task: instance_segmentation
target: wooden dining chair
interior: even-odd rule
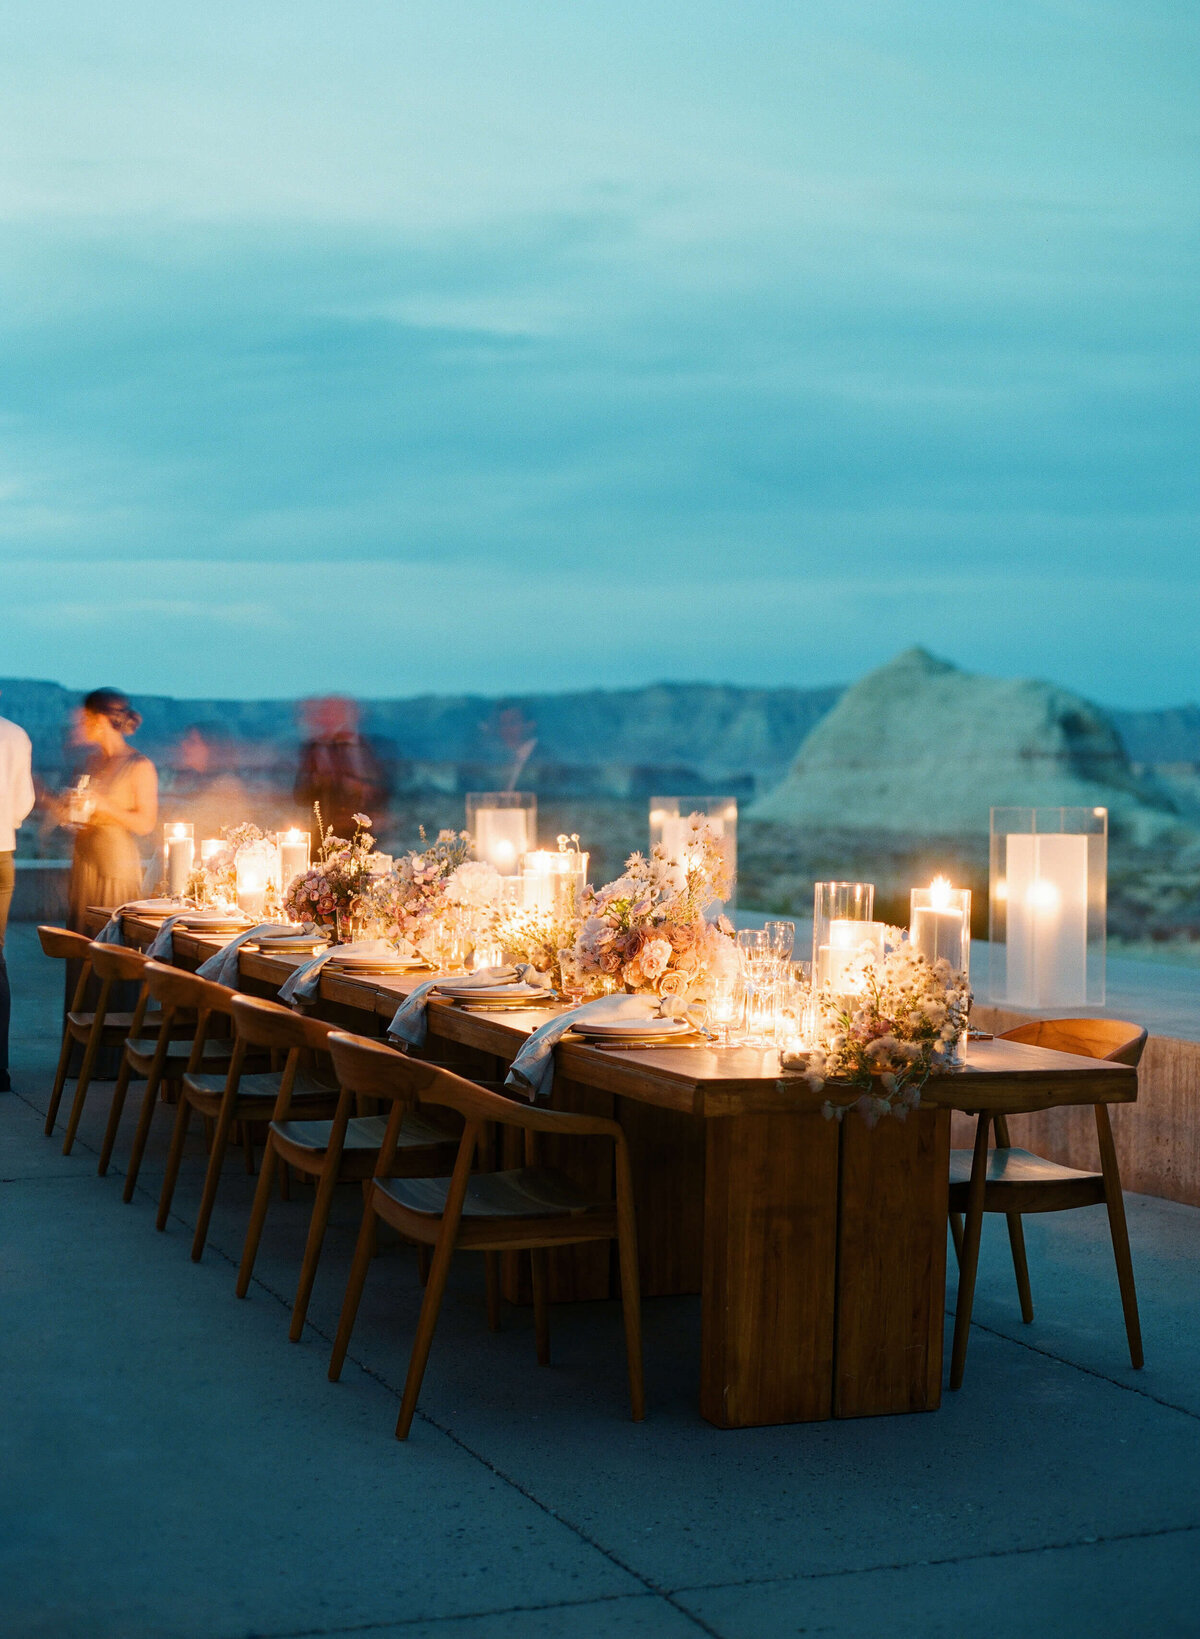
[[[63,1155],[71,1154],[100,1053],[103,1047],[121,1047],[135,1024],[142,1025],[145,1011],[144,987],[139,993],[134,1013],[113,1009],[114,987],[128,980],[141,985],[146,959],[142,953],[124,946],[94,943],[71,931],[39,927],[39,936],[45,953],[82,962],[71,1006],[66,1018],[59,1062],[44,1129],[48,1137],[53,1130],[68,1069],[72,1043],[83,1043],[83,1054],[63,1144]],[[100,983],[93,1010],[86,1009],[85,996],[92,974]]]
[[[371,1088],[357,1086],[353,1078],[339,1079],[340,1091],[332,1119],[296,1119],[293,1114],[293,1079],[284,1075],[267,1133],[259,1178],[236,1287],[238,1297],[246,1297],[271,1197],[273,1175],[278,1160],[315,1182],[316,1190],[289,1332],[291,1341],[300,1340],[337,1183],[371,1179],[388,1127],[384,1117],[352,1113]],[[273,1003],[244,997],[233,1003],[238,1037],[287,1054],[289,1063],[295,1064],[303,1047],[324,1047],[329,1027]],[[393,1170],[406,1176],[436,1175],[452,1168],[462,1124],[442,1111],[410,1111],[397,1138]]]
[[[1011,1145],[1007,1117],[983,1112],[978,1117],[974,1150],[952,1150],[949,1198],[951,1231],[960,1265],[949,1387],[957,1390],[963,1379],[984,1212],[1005,1214],[1023,1320],[1032,1322],[1033,1309],[1021,1218],[1024,1213],[1061,1211],[1101,1203],[1106,1205],[1132,1366],[1142,1368],[1143,1354],[1135,1285],[1118,1163],[1107,1105],[1098,1101],[1094,1108],[1101,1171],[1081,1172]],[[1002,1039],[1137,1067],[1146,1043],[1147,1030],[1131,1023],[1104,1019],[1037,1020],[1003,1033]],[[994,1126],[996,1145],[989,1150],[989,1126]]]
[[[371,1258],[377,1218],[407,1238],[434,1249],[396,1429],[399,1440],[408,1437],[455,1248],[494,1254],[505,1251],[530,1251],[537,1359],[549,1364],[547,1248],[600,1240],[617,1240],[632,1417],[639,1422],[644,1415],[639,1285],[632,1179],[624,1132],[615,1121],[519,1103],[443,1069],[421,1063],[371,1041],[338,1032],[328,1038],[337,1077],[393,1106],[363,1217],[329,1369],[331,1381],[340,1376]],[[452,1176],[413,1178],[393,1174],[400,1135],[413,1109],[453,1111],[464,1121]],[[537,1165],[537,1140],[542,1133],[602,1138],[614,1144],[616,1198],[596,1199],[558,1170]],[[524,1130],[526,1166],[514,1170],[475,1173],[472,1168],[487,1126],[491,1124]]]
[[[85,936],[71,930],[48,925],[39,925],[37,930],[43,953],[51,959],[80,963],[79,973],[74,992],[64,1019],[59,1058],[44,1127],[46,1137],[52,1135],[67,1077],[72,1049],[77,1044],[82,1045],[84,1056],[79,1078],[86,1089],[100,1045],[99,1040],[94,1051],[88,1052],[95,1022],[95,1011],[85,1011],[85,999],[91,975],[91,941]],[[103,1031],[109,997],[105,995],[101,1023]],[[116,1031],[119,1016],[115,1014],[110,1030]],[[131,1016],[123,1021],[126,1031],[132,1021]],[[109,1039],[117,1039],[114,1032]]]
[[[135,1026],[125,1044],[123,1058],[98,1167],[102,1175],[110,1162],[130,1080],[136,1077],[146,1081],[131,1147],[123,1194],[126,1203],[132,1202],[160,1092],[165,1090],[178,1097],[183,1075],[189,1071],[225,1074],[232,1057],[232,1038],[213,1035],[215,1021],[230,1017],[231,990],[151,958],[144,968],[144,1003],[154,1003],[160,1008],[158,1033],[151,1038]]]
[[[333,1027],[313,1018],[294,1015],[306,1029],[293,1038],[281,1070],[262,1070],[252,1067],[262,1056],[255,1034],[241,1032],[240,1023],[247,1018],[258,1019],[258,1009],[268,1007],[288,1015],[289,1010],[229,992],[224,1006],[234,1026],[233,1048],[227,1072],[222,1075],[191,1068],[184,1073],[158,1209],[157,1229],[165,1230],[180,1168],[192,1110],[213,1122],[212,1140],[191,1251],[193,1262],[201,1259],[218,1190],[223,1162],[235,1121],[267,1126],[286,1091],[288,1109],[311,1118],[332,1118],[337,1108],[338,1089],[331,1074],[317,1074],[305,1061],[324,1048],[325,1040]]]

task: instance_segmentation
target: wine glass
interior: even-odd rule
[[[795,925],[794,921],[777,920],[766,922],[765,927],[772,951],[781,969],[785,968],[792,956],[795,940]]]

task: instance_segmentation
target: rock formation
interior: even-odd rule
[[[811,829],[857,828],[929,836],[986,835],[991,806],[1106,806],[1113,834],[1137,843],[1150,843],[1172,831],[1193,832],[1166,788],[1134,770],[1114,725],[1100,708],[1065,690],[1043,682],[989,678],[965,672],[917,647],[861,679],[807,735],[785,780],[754,804],[749,817]]]

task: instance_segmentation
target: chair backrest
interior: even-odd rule
[[[231,1001],[237,993],[223,985],[201,978],[197,975],[151,959],[147,961],[143,975],[150,996],[159,1002],[164,1009],[195,1008],[198,1013],[213,1012],[228,1016],[232,1014]]]
[[[92,942],[88,948],[93,970],[99,978],[114,981],[142,981],[148,958],[141,952],[128,947],[106,943]]]
[[[54,959],[91,961],[91,940],[86,936],[67,929],[48,925],[39,925],[37,931],[44,954]]]
[[[328,1051],[328,1039],[334,1030],[332,1025],[269,1001],[233,993],[231,1000],[231,1010],[238,1038],[253,1045],[291,1052],[306,1048],[318,1051]]]
[[[370,1096],[405,1102],[417,1101],[452,1108],[473,1125],[492,1122],[538,1132],[603,1135],[623,1142],[621,1127],[611,1120],[554,1110],[505,1097],[442,1068],[420,1062],[368,1038],[337,1032],[329,1036],[328,1047],[340,1085]]]
[[[1073,1054],[1111,1061],[1137,1068],[1147,1039],[1147,1030],[1130,1022],[1095,1018],[1080,1019],[1054,1019],[1033,1021],[1004,1032],[1001,1038]]]

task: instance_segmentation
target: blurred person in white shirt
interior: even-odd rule
[[[8,1058],[11,993],[4,951],[5,938],[15,882],[16,831],[34,807],[35,795],[31,770],[31,742],[25,731],[13,722],[0,716],[0,1092],[11,1090]]]

